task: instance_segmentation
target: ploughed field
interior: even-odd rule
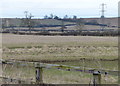
[[[74,66],[79,66],[83,67],[103,69],[110,70],[118,70],[118,37],[110,37],[82,36],[48,36],[28,35],[21,35],[7,34],[3,34],[2,37],[3,38],[2,43],[3,44],[2,48],[3,50],[2,59],[9,60],[13,60],[32,61],[39,61],[44,63],[61,64],[69,65]],[[87,83],[88,84],[91,79],[91,75],[84,73],[65,71],[49,70],[45,69],[44,75],[44,79],[45,83],[79,83],[83,84]],[[23,69],[27,69],[25,68],[21,68],[20,66],[20,70],[15,70],[17,69],[15,68],[11,69],[6,67],[4,74],[7,75],[11,75],[12,78],[14,75],[12,76],[11,71],[14,71],[14,73],[18,73],[18,71],[19,71],[21,75],[25,78],[31,77],[33,77],[34,73],[33,68],[28,68],[29,71]],[[111,76],[111,75],[107,77],[107,81],[105,82],[103,79],[102,83],[117,83],[117,77],[115,76]],[[23,72],[24,71],[28,74],[32,74],[30,75],[26,75],[26,77],[24,75],[22,72]],[[27,73],[30,72],[32,73]]]

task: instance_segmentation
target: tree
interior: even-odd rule
[[[68,17],[68,15],[66,15],[65,14],[64,19],[67,19]]]
[[[32,29],[35,23],[34,22],[33,20],[32,22],[32,17],[35,17],[31,15],[33,14],[29,13],[28,15],[28,11],[23,12],[25,13],[25,19],[23,19],[23,25],[29,28],[29,33],[31,33],[31,29]]]
[[[64,22],[64,20],[61,20],[61,28],[60,28],[63,33],[65,28],[66,28]]]
[[[77,19],[77,16],[73,15],[73,19]]]
[[[79,19],[77,20],[76,21],[76,29],[79,30],[77,31],[81,33],[82,28],[83,30],[84,24],[84,20],[83,19]]]
[[[50,14],[50,19],[53,19],[54,15],[52,14]]]
[[[59,17],[55,15],[54,18],[55,19],[59,19]]]

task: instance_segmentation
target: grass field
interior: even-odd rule
[[[17,60],[34,61],[40,61],[49,63],[51,60],[51,63],[62,64],[75,66],[79,66],[86,67],[103,69],[114,70],[118,70],[118,64],[116,59],[118,59],[118,37],[107,37],[79,36],[45,36],[25,35],[19,35],[7,34],[3,34],[2,37],[3,38],[2,42],[3,46],[2,45],[3,52],[2,59],[10,60],[11,59]],[[65,84],[66,83],[75,83],[88,84],[91,78],[91,75],[83,73],[75,72],[64,71],[50,70],[45,69],[44,76],[44,82],[47,83],[57,83],[57,84],[61,83]],[[5,68],[8,70],[5,70],[5,75],[12,75],[11,72],[12,71],[18,73],[17,71],[19,71],[21,75],[19,76],[23,75],[24,78],[26,78],[26,77],[30,79],[28,76],[25,77],[24,74],[29,74],[28,72],[24,70],[24,68],[16,71],[16,68],[14,70],[14,68],[10,70],[9,68]],[[102,83],[117,83],[117,77],[115,76],[108,76],[107,82],[102,81]],[[28,68],[29,72],[32,72],[31,75],[32,73],[31,77],[34,77],[34,71]],[[85,62],[84,63],[82,59],[85,58]],[[99,61],[94,61],[94,59],[98,60]],[[101,61],[103,60],[109,60],[107,61]],[[14,77],[15,77],[15,75],[11,76]],[[86,61],[89,60],[91,61]],[[112,60],[114,61],[109,61]]]
[[[3,58],[6,59],[13,59],[36,60],[59,60],[63,59],[67,60],[67,59],[71,60],[83,58],[98,59],[116,59],[118,55],[118,38],[116,37],[100,37],[78,36],[39,36],[17,35],[3,34]]]

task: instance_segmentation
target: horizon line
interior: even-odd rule
[[[104,18],[118,18],[120,16],[107,16]],[[22,18],[26,18],[24,17],[0,17],[1,18],[19,18],[17,19]],[[102,18],[100,17],[79,17],[76,19],[83,18]],[[31,19],[44,19],[44,17],[40,18],[42,17],[34,17]],[[69,18],[67,19],[71,19],[73,18]],[[64,18],[59,17],[62,19]],[[54,19],[54,18],[53,17],[53,19]]]

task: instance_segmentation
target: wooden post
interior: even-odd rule
[[[101,75],[99,71],[97,71],[93,73],[93,86],[97,86],[101,84]]]
[[[42,76],[42,72],[43,74],[42,66],[41,68],[39,63],[38,62],[35,66],[36,70],[36,84],[40,84],[43,83]]]
[[[83,69],[85,73],[85,58],[83,58]]]

